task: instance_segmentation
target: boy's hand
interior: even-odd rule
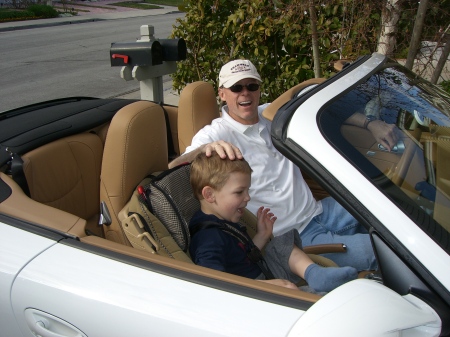
[[[266,207],[262,206],[258,209],[257,214],[257,232],[253,239],[254,244],[261,250],[265,245],[271,236],[272,235],[274,222],[276,221],[277,217],[275,217],[273,213],[271,213],[269,208],[264,208]]]
[[[259,281],[268,283],[279,286],[291,289],[298,290],[299,290],[297,286],[293,283],[287,280],[281,279],[274,279],[270,280],[257,280]]]

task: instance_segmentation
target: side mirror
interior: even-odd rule
[[[427,304],[413,295],[401,296],[378,282],[364,279],[359,279],[342,285],[326,295],[316,303],[304,314],[300,318],[293,327],[288,336],[314,337],[319,336],[373,337],[388,336],[439,336],[441,329],[441,320],[434,310]]]

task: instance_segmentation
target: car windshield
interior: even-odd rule
[[[450,124],[450,97],[444,92],[396,64],[385,64],[382,69],[361,81],[343,95],[326,105],[319,115],[319,125],[326,139],[393,201],[406,214],[444,249],[450,251]],[[357,127],[345,121],[356,112],[365,115],[365,124],[375,120],[394,125],[398,140],[391,152],[378,142],[369,130],[361,126]]]

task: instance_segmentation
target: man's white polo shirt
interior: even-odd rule
[[[222,117],[216,119],[209,125],[200,130],[194,137],[190,146],[186,148],[185,154],[203,145],[214,141],[223,140],[237,146],[241,151],[244,157],[249,163],[253,171],[251,181],[250,195],[251,199],[247,206],[250,211],[256,214],[257,209],[261,206],[269,207],[277,218],[274,227],[273,235],[280,235],[295,227],[300,233],[314,216],[322,212],[321,203],[315,200],[300,171],[292,162],[287,159],[273,146],[270,136],[271,122],[262,117],[262,112],[268,104],[258,107],[259,123],[252,125],[244,125],[236,121],[227,114],[227,106],[222,107]]]

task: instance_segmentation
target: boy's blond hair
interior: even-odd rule
[[[239,160],[240,159],[230,160],[229,158],[223,159],[215,152],[208,158],[205,153],[201,153],[193,160],[190,171],[190,181],[195,197],[199,200],[203,200],[202,190],[205,186],[209,186],[215,190],[220,190],[225,184],[230,176],[231,173],[239,172],[251,175],[252,171],[249,164],[245,159]]]

